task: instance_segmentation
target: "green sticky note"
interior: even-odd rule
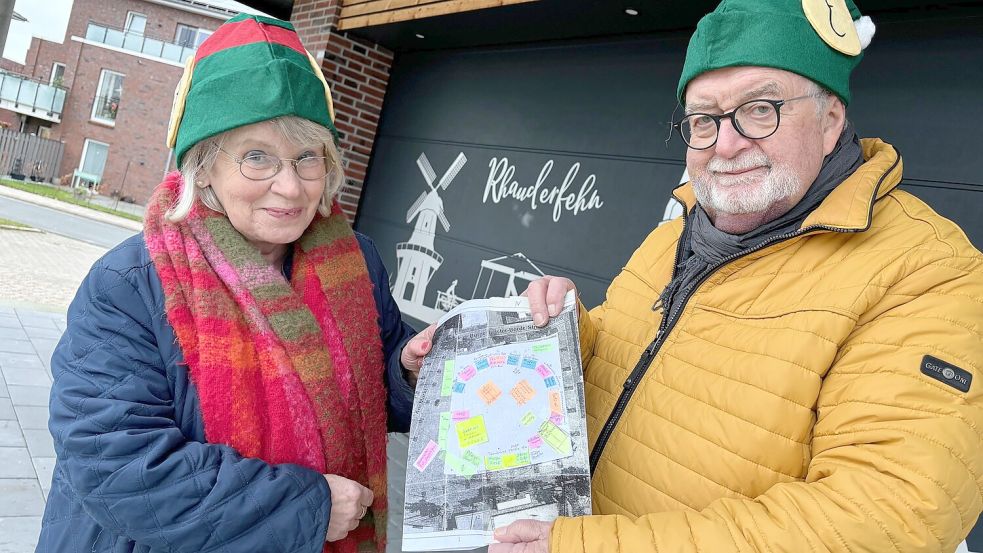
[[[546,343],[544,344],[538,344],[533,346],[532,348],[534,352],[539,353],[552,351],[553,347],[553,343]]]
[[[456,428],[460,448],[465,449],[488,441],[488,436],[483,417],[480,415],[457,423]]]
[[[444,461],[446,466],[451,468],[456,473],[463,476],[470,476],[475,474],[474,466],[466,462],[454,454],[448,453]]]
[[[487,470],[498,470],[503,469],[502,456],[498,454],[493,455],[485,456],[485,466]]]
[[[531,464],[531,457],[530,453],[528,449],[518,452],[516,455],[516,462],[517,466],[523,466]]]
[[[438,444],[442,449],[446,449],[446,442],[451,422],[451,414],[447,412],[440,413]]]
[[[441,396],[449,396],[451,395],[455,377],[454,372],[454,360],[446,360],[444,366],[443,379],[441,389]]]
[[[470,450],[466,450],[463,455],[465,461],[473,465],[478,466],[482,464],[482,459],[477,455]]]
[[[525,414],[519,422],[524,426],[529,425],[535,421],[535,415],[530,411]]]
[[[542,437],[544,441],[560,453],[565,455],[571,453],[571,447],[570,440],[567,434],[555,424],[551,421],[547,420],[540,426],[539,433]]]

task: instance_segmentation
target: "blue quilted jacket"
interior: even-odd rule
[[[115,247],[93,266],[68,310],[68,326],[50,362],[54,378],[50,404],[50,430],[54,438],[57,460],[37,551],[56,553],[137,552],[321,552],[331,508],[329,488],[320,473],[293,464],[271,465],[258,459],[242,457],[230,447],[207,443],[198,398],[172,328],[165,317],[163,290],[141,234]],[[371,240],[357,234],[373,282],[384,353],[390,430],[407,431],[412,407],[412,391],[403,377],[398,355],[413,331],[402,319],[389,290],[387,272]]]

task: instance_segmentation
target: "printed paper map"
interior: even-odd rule
[[[562,313],[543,328],[532,326],[525,297],[464,302],[439,321],[432,353],[427,357],[417,386],[408,457],[403,551],[434,551],[475,548],[490,544],[493,530],[521,518],[551,520],[559,516],[590,514],[590,487],[583,402],[583,383],[578,340],[575,301],[571,293]]]

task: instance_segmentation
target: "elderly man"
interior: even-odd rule
[[[983,510],[983,258],[957,226],[899,187],[903,166],[897,149],[878,139],[858,139],[844,111],[850,100],[849,77],[874,29],[849,0],[726,0],[700,22],[690,42],[678,92],[686,114],[674,125],[687,145],[687,168],[693,180],[675,191],[687,215],[653,231],[609,287],[605,303],[580,315],[595,516],[559,519],[553,524],[522,520],[498,531],[490,553],[664,552],[953,551]],[[546,276],[527,289],[537,324],[554,315],[572,281]]]

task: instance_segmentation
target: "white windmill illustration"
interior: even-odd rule
[[[417,158],[417,164],[429,188],[420,195],[407,212],[406,222],[409,223],[416,219],[415,226],[409,241],[397,244],[396,253],[398,266],[396,279],[392,292],[402,312],[422,321],[429,322],[437,319],[444,312],[424,306],[429,283],[433,275],[442,263],[443,257],[434,250],[434,239],[436,232],[436,222],[439,220],[445,232],[449,231],[450,225],[444,214],[443,205],[439,192],[447,188],[468,160],[462,151],[435,185],[436,175],[424,152]]]

